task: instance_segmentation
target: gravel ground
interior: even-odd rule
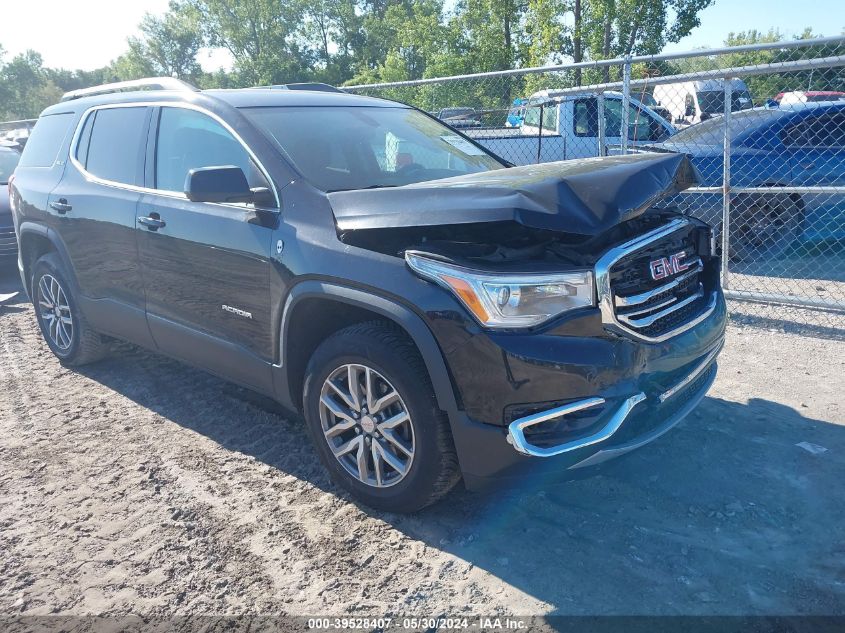
[[[61,367],[40,338],[30,306],[20,301],[0,313],[0,614],[215,614],[232,613],[366,615],[520,614],[845,614],[845,506],[840,499],[845,472],[845,342],[743,325],[731,327],[715,387],[699,409],[672,432],[592,478],[577,481],[549,478],[483,495],[458,490],[435,507],[409,517],[374,512],[357,505],[333,487],[323,473],[299,421],[285,419],[268,401],[157,355],[126,346],[101,363],[77,370]],[[0,293],[16,285],[13,271],[0,278]],[[815,454],[797,445],[804,441],[827,450]]]

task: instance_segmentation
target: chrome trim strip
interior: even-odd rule
[[[514,446],[515,450],[524,455],[539,457],[551,457],[582,448],[607,440],[619,429],[634,407],[647,397],[642,393],[638,393],[625,400],[602,428],[591,435],[558,445],[550,447],[538,447],[531,444],[525,439],[524,428],[545,422],[585,409],[603,404],[605,400],[599,397],[589,398],[543,412],[536,413],[516,420],[509,423],[507,441]]]
[[[687,279],[703,271],[703,265],[698,257],[694,269],[686,272],[665,284],[652,290],[635,295],[625,296],[615,296],[614,298],[616,307],[624,307],[638,305],[646,302],[656,296],[674,289]]]
[[[659,403],[663,403],[683,389],[706,371],[719,353],[725,343],[721,343],[704,357],[698,365],[685,377],[675,385],[658,396]]]
[[[661,302],[644,308],[640,308],[635,311],[631,311],[619,316],[632,317],[649,313],[664,307],[669,306],[677,302],[677,298],[673,296]]]
[[[617,318],[622,322],[634,328],[640,329],[651,325],[657,321],[692,303],[697,300],[703,298],[704,294],[702,285],[700,283],[696,292],[682,300],[672,304],[659,312],[637,319],[630,318],[629,315],[617,315]]]
[[[249,146],[235,130],[219,116],[203,107],[190,103],[174,101],[140,101],[97,105],[87,109],[80,118],[71,141],[69,152],[69,160],[86,180],[102,185],[139,193],[176,198],[187,200],[184,192],[178,192],[162,190],[112,181],[95,176],[86,170],[76,158],[77,148],[80,136],[85,123],[93,111],[104,109],[135,107],[172,107],[196,111],[210,117],[221,125],[242,145],[264,176],[271,188],[276,202],[276,208],[281,210],[281,203],[277,188],[266,168]],[[226,207],[242,209],[247,208],[245,203],[206,203]]]
[[[600,450],[589,457],[569,467],[569,470],[595,465],[615,458],[650,443],[670,430],[688,415],[701,401],[706,395],[715,380],[717,373],[717,364],[713,362],[711,366],[712,374],[698,392],[678,412],[652,431],[620,445]]]
[[[647,342],[663,342],[694,327],[710,316],[716,308],[718,293],[713,293],[704,312],[692,320],[676,328],[656,337],[643,335],[622,324],[617,318],[615,311],[614,297],[610,285],[610,270],[614,264],[624,257],[690,224],[689,220],[685,218],[676,218],[665,225],[635,238],[609,250],[597,261],[595,268],[598,305],[601,313],[602,321],[607,329],[614,330],[622,334]]]

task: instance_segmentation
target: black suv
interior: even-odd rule
[[[411,512],[440,498],[462,478],[470,488],[546,466],[560,471],[593,465],[636,448],[664,433],[697,405],[715,378],[715,358],[723,343],[726,313],[709,226],[659,205],[695,180],[684,155],[644,154],[514,167],[424,112],[393,102],[322,89],[199,90],[165,78],[75,92],[43,112],[23,153],[11,190],[22,277],[48,345],[66,365],[79,365],[100,358],[109,336],[124,339],[196,365],[302,412],[318,454],[336,481],[370,506]]]
[[[4,266],[6,262],[13,263],[13,256],[17,255],[17,243],[9,201],[8,186],[20,158],[20,151],[18,145],[0,141],[0,266]]]

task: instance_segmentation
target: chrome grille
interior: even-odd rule
[[[696,226],[683,218],[679,218],[656,230],[611,250],[597,265],[597,275],[600,303],[605,321],[626,332],[647,340],[662,341],[683,331],[706,316],[715,304],[712,283],[707,283],[707,271]],[[666,278],[654,280],[651,274],[651,264],[656,260],[682,254],[685,269]]]

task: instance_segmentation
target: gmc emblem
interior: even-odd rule
[[[680,273],[690,268],[691,264],[685,262],[686,254],[683,250],[667,258],[661,258],[650,262],[650,272],[653,279],[658,280]]]

